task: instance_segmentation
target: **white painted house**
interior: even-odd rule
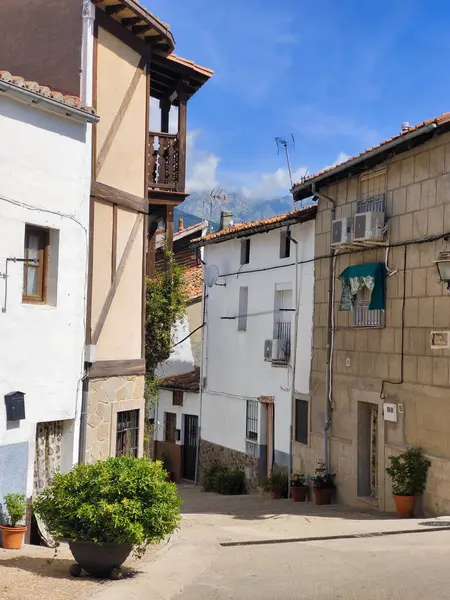
[[[307,430],[313,315],[314,262],[310,262],[314,255],[314,231],[316,207],[310,206],[274,218],[232,226],[203,238],[200,243],[204,248],[206,291],[205,306],[206,322],[203,351],[200,434],[200,472],[216,461],[244,469],[251,486],[255,486],[259,478],[267,475],[275,464],[284,467],[290,467],[290,439],[291,417],[294,439],[303,439]],[[296,280],[298,288],[298,312],[296,317]],[[296,324],[298,327],[298,344],[295,352]],[[293,393],[293,376],[295,370],[295,388]]]
[[[6,492],[24,493],[29,497],[48,483],[48,472],[56,470],[68,471],[78,459],[78,433],[84,365],[85,319],[91,159],[91,124],[99,119],[76,98],[65,96],[0,70],[0,365],[0,502]]]

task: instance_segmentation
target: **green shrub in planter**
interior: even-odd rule
[[[209,469],[205,471],[202,486],[203,491],[208,492],[213,492],[225,495],[238,495],[246,493],[245,484],[245,475],[244,471],[237,469],[230,469],[224,465],[216,464]]]
[[[4,503],[6,510],[6,514],[4,514],[5,524],[8,527],[14,528],[17,524],[22,522],[25,520],[26,510],[26,498],[25,494],[11,493],[7,493],[4,497]]]
[[[181,501],[175,485],[165,481],[166,474],[160,461],[153,462],[145,458],[118,457],[108,459],[91,464],[79,464],[68,474],[56,474],[52,486],[43,491],[33,505],[33,510],[43,521],[51,534],[57,539],[66,538],[78,541],[90,541],[100,544],[106,543],[127,544],[134,546],[138,553],[143,553],[147,544],[160,541],[177,528],[180,520],[180,509]]]

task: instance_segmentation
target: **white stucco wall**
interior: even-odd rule
[[[155,422],[156,426],[155,441],[164,441],[164,412],[176,413],[176,428],[181,430],[181,440],[177,442],[180,446],[184,444],[184,415],[190,415],[199,416],[199,410],[200,402],[198,393],[184,392],[183,402],[183,406],[173,406],[173,396],[172,391],[160,388],[158,402],[155,408]]]
[[[25,223],[59,231],[59,244],[50,246],[50,252],[57,255],[57,295],[53,306],[22,303],[23,279],[23,262],[8,262],[8,278],[0,278],[0,304],[7,309],[0,313],[0,399],[0,447],[28,442],[27,494],[32,491],[35,434],[36,422],[60,420],[75,420],[66,424],[63,448],[63,466],[70,469],[77,457],[78,419],[81,401],[81,384],[85,330],[85,316],[91,153],[91,126],[19,102],[4,95],[0,97],[0,218],[0,272],[5,275],[7,258],[23,258]],[[18,390],[25,393],[26,420],[7,426],[4,394]]]
[[[195,363],[190,338],[188,337],[190,333],[189,318],[185,316],[177,322],[173,329],[173,340],[174,348],[169,358],[158,366],[156,373],[157,377],[162,378],[172,375],[190,372],[194,369]]]
[[[226,287],[215,286],[208,289],[204,358],[204,374],[206,381],[202,404],[201,437],[208,441],[241,451],[245,451],[246,414],[246,399],[255,399],[261,396],[275,396],[275,451],[289,453],[290,414],[292,368],[275,367],[264,359],[264,340],[273,339],[275,294],[276,287],[294,289],[295,271],[295,247],[292,242],[290,257],[279,259],[281,229],[265,233],[251,236],[250,263],[240,267],[240,239],[234,239],[224,242],[205,246],[205,265],[217,264],[220,274],[240,273],[220,278],[218,283],[226,283]],[[300,394],[309,394],[313,312],[314,262],[299,266],[300,309],[295,390]],[[291,226],[291,234],[299,243],[299,261],[311,259],[314,254],[314,220],[306,223]],[[248,315],[246,331],[237,331],[237,320],[225,320],[220,317],[232,317],[238,314],[240,286],[248,286]],[[258,443],[266,444],[265,431],[261,429],[261,406],[259,407],[260,433]],[[251,273],[246,271],[277,266],[282,267]]]

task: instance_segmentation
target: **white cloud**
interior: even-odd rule
[[[271,199],[279,195],[284,195],[288,194],[291,188],[291,183],[288,170],[283,168],[279,168],[275,171],[270,173],[264,173],[254,176],[254,182],[249,185],[242,185],[241,190],[242,196],[248,200],[260,200]],[[294,183],[302,178],[307,171],[306,167],[300,167],[292,172],[292,179]]]
[[[201,131],[197,130],[188,133],[187,138],[187,170],[188,174],[187,178],[186,187],[187,191],[191,193],[196,192],[209,192],[218,186],[217,174],[217,170],[220,160],[216,154],[195,149],[196,140]]]
[[[331,164],[324,167],[323,168],[325,169],[333,167],[342,163],[346,161],[350,158],[350,156],[344,152],[341,151],[336,158],[336,160]]]

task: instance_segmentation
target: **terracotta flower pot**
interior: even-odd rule
[[[270,484],[270,492],[272,496],[273,499],[282,499],[283,497],[283,491],[281,486],[272,484],[271,486]]]
[[[2,533],[2,545],[4,549],[10,549],[17,550],[21,548],[23,541],[24,535],[27,529],[28,528],[25,526],[7,527],[0,524],[0,529]]]
[[[313,488],[314,499],[316,505],[327,505],[331,504],[332,493],[332,489],[328,488]]]
[[[394,495],[394,500],[396,508],[397,514],[400,518],[412,518],[414,514],[415,500],[415,496],[398,496]]]
[[[292,486],[291,489],[291,497],[294,502],[302,502],[306,501],[307,496],[308,488],[307,486]]]

